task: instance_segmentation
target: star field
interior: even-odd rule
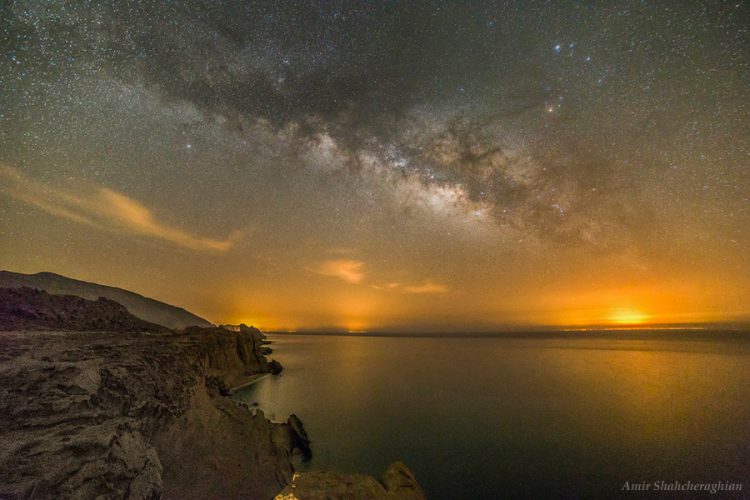
[[[487,329],[518,324],[575,324],[605,321],[611,309],[638,309],[655,322],[732,321],[750,318],[750,262],[744,250],[750,242],[750,8],[745,2],[642,2],[616,2],[198,2],[8,2],[1,7],[0,96],[0,267],[23,272],[46,270],[125,287],[180,304],[215,321],[249,321],[266,328]]]

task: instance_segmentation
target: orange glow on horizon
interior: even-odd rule
[[[721,304],[720,299],[707,288],[697,288],[689,283],[656,280],[632,285],[624,285],[615,281],[594,286],[581,283],[575,288],[562,293],[556,291],[542,296],[548,311],[539,310],[539,297],[531,297],[519,307],[528,311],[528,317],[537,324],[568,326],[657,326],[662,325],[710,323],[740,320],[748,316],[740,307],[733,309]],[[723,293],[730,289],[729,284],[724,284]]]
[[[621,325],[638,325],[646,323],[650,318],[650,316],[642,312],[635,309],[618,309],[613,312],[609,318],[610,322]]]
[[[366,333],[368,325],[364,321],[358,320],[351,320],[346,323],[345,328],[348,333]]]
[[[616,281],[594,285],[578,282],[561,289],[556,284],[514,297],[486,295],[486,300],[471,300],[472,295],[456,286],[452,287],[455,294],[450,302],[446,302],[443,295],[414,295],[391,289],[374,289],[364,284],[354,284],[341,280],[332,280],[307,272],[303,277],[321,285],[310,295],[305,287],[256,290],[249,291],[245,286],[229,290],[219,303],[228,306],[225,313],[212,316],[215,322],[245,323],[267,331],[333,331],[357,333],[379,331],[477,332],[524,328],[638,328],[717,323],[730,320],[743,320],[749,316],[739,307],[720,311],[721,302],[703,290],[680,283],[657,281],[626,285]]]

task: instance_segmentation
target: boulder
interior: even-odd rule
[[[361,474],[345,474],[325,470],[295,473],[290,484],[275,496],[275,500],[324,500],[335,498],[401,500],[421,500],[425,498],[424,493],[411,472],[402,462],[395,462],[388,467],[381,483],[372,476]]]
[[[310,459],[312,455],[310,445],[310,441],[301,421],[295,414],[291,414],[287,421],[287,424],[290,428],[292,432],[293,447],[297,448],[302,452],[306,459]]]

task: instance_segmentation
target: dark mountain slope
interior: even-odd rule
[[[108,332],[165,332],[169,331],[166,327],[145,321],[133,315],[123,306],[109,299],[88,300],[72,295],[53,295],[41,290],[24,287],[19,288],[0,288],[0,331],[21,330],[103,331]]]
[[[162,325],[175,330],[180,330],[190,326],[200,326],[204,327],[213,326],[210,322],[183,309],[119,288],[81,281],[52,273],[44,272],[29,275],[7,271],[0,271],[0,288],[11,288],[28,287],[46,291],[51,294],[74,295],[94,301],[100,297],[104,297],[125,306],[131,314],[145,321]]]

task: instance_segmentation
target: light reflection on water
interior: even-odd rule
[[[270,418],[280,420],[295,412],[303,421],[313,445],[314,460],[298,468],[327,468],[378,475],[391,461],[402,458],[415,473],[431,498],[457,498],[617,496],[624,481],[741,481],[750,489],[750,342],[739,341],[700,341],[680,339],[576,338],[402,338],[283,335],[270,335],[276,357],[286,368],[280,377],[269,377],[237,395],[249,403],[257,402]]]

